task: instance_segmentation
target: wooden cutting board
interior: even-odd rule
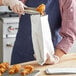
[[[21,63],[21,65],[25,65],[28,64],[34,66],[35,70],[40,70],[40,74],[37,76],[76,76],[76,74],[72,74],[62,75],[64,74],[58,75],[47,75],[45,72],[46,69],[49,68],[68,68],[68,67],[72,68],[76,68],[76,53],[69,53],[71,54],[64,55],[61,59],[59,63],[52,65],[42,65],[44,66],[39,65],[36,61],[32,61],[23,63]],[[9,75],[8,72],[5,73],[1,76],[22,76],[19,74]],[[30,76],[31,76],[31,75],[30,74]]]
[[[40,74],[37,76],[76,76],[76,74],[72,74],[62,75],[64,74],[60,75],[46,75],[45,70],[48,68],[69,68],[67,67],[72,68],[76,68],[76,53],[69,53],[71,54],[64,55],[61,59],[59,63],[52,65],[42,65],[44,66],[39,65],[36,61],[26,62],[28,63],[22,63],[22,65],[27,64],[29,64],[35,67],[36,70],[40,70]]]

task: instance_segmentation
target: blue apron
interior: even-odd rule
[[[33,55],[34,54],[32,42],[31,31],[31,26],[30,15],[26,14],[24,15],[22,15],[20,19],[19,26],[19,28],[16,39],[13,50],[12,55],[11,64],[15,64],[24,62],[31,61],[35,59]],[[47,3],[47,8],[46,12],[49,16],[49,22],[52,29],[53,31],[55,28],[54,24],[55,25],[60,25],[60,18],[58,21],[58,19],[54,19],[58,17],[57,16],[57,15],[61,16],[59,15],[60,13],[59,12],[61,12],[57,9],[59,9],[58,5],[58,1],[56,0],[49,0],[48,3],[47,2],[47,0],[27,0],[26,5],[32,7],[36,7],[41,4],[43,3],[46,4]],[[50,5],[53,5],[51,4],[54,4],[54,9],[53,6],[52,7],[52,9]],[[55,13],[55,15],[56,15],[55,18],[53,19],[52,15],[53,17]],[[56,8],[56,11],[58,11],[58,15],[57,12],[56,13],[55,10]],[[59,26],[56,27],[59,28]],[[49,3],[50,1],[50,4]]]
[[[50,27],[52,34],[52,38],[54,46],[54,47],[59,43],[62,38],[59,33],[59,30],[61,26],[61,17],[59,5],[59,0],[48,0],[47,4],[46,5],[46,13],[48,14],[48,18],[50,26]]]

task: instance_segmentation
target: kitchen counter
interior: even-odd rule
[[[44,70],[50,67],[51,68],[75,68],[76,66],[76,53],[69,53],[71,54],[64,55],[61,59],[59,63],[52,65],[42,65],[44,66],[39,65],[36,61],[32,61],[24,63],[22,63],[22,65],[27,64],[29,64],[35,67],[36,70],[40,70],[40,74],[37,76],[76,76],[76,74],[72,74],[60,75],[62,74],[58,75],[46,75],[44,71],[46,71]]]

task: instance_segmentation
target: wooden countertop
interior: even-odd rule
[[[46,75],[44,71],[45,71],[45,69],[49,68],[47,67],[54,68],[69,68],[67,67],[72,68],[74,67],[75,69],[76,65],[76,53],[69,53],[71,54],[64,55],[61,59],[59,63],[52,65],[42,65],[44,66],[39,65],[36,61],[32,61],[24,63],[22,63],[22,65],[27,64],[29,64],[35,67],[36,70],[40,70],[40,72],[39,76],[76,76],[76,74],[72,74],[64,75]]]

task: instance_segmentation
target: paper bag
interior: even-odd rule
[[[31,23],[32,27],[31,25],[32,29],[32,39],[34,51],[36,58],[37,62],[41,65],[43,65],[45,62],[47,58],[47,54],[52,55],[54,54],[54,49],[51,37],[51,32],[49,26],[48,19],[48,15],[46,15],[42,16],[38,14],[39,15],[31,15]]]

